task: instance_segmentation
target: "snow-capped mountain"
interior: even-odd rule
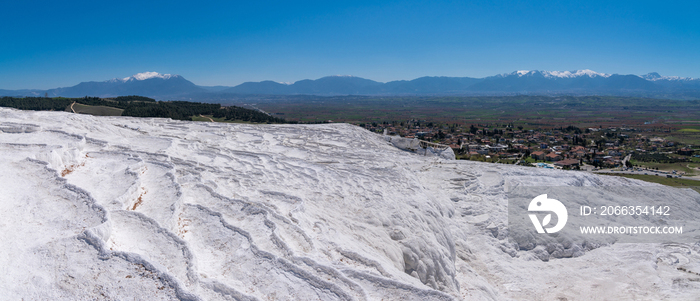
[[[155,72],[142,72],[144,73],[139,73],[134,75],[130,77],[124,78],[125,81],[134,80],[144,80],[154,78],[168,79],[172,77],[179,77],[179,75],[163,74],[162,74]]]
[[[304,125],[261,125],[191,122],[145,118],[99,117],[61,112],[37,112],[0,108],[0,196],[0,297],[7,300],[562,300],[636,299],[661,300],[696,300],[700,293],[700,246],[691,242],[625,244],[595,237],[537,234],[524,207],[516,216],[530,224],[511,223],[508,190],[517,187],[569,187],[585,193],[561,202],[592,198],[614,207],[663,202],[672,209],[669,217],[634,216],[634,225],[682,225],[688,236],[695,237],[700,225],[700,195],[693,190],[656,185],[635,180],[576,171],[555,170],[424,156],[397,149],[381,136],[348,124]],[[574,208],[568,222],[575,226]]]
[[[543,76],[547,78],[573,78],[585,76],[593,78],[594,77],[601,77],[606,78],[611,76],[612,74],[600,73],[587,69],[583,70],[567,71],[541,71],[535,70],[531,71],[529,70],[522,70],[516,71],[512,73],[502,74],[503,77],[514,75],[516,75],[520,77],[525,76],[532,76],[538,74]]]
[[[128,77],[122,78],[114,78],[110,80],[106,81],[107,82],[118,82],[139,81],[156,78],[163,79],[168,80],[166,79],[181,77],[180,75],[162,74],[161,74],[157,72],[142,72]]]
[[[181,75],[162,74],[155,72],[143,72],[124,78],[115,78],[110,80],[98,82],[83,82],[75,86],[48,90],[49,96],[79,97],[86,96],[109,97],[125,95],[137,95],[160,98],[175,97],[197,93],[205,92],[205,90],[197,86],[193,83],[185,79]]]

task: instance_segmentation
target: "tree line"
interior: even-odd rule
[[[64,111],[72,102],[72,100],[65,98],[54,98],[32,97],[17,98],[15,97],[2,97],[0,100],[0,106],[5,107],[9,107],[23,110],[46,111]]]
[[[219,104],[215,104],[181,101],[157,101],[153,99],[141,96],[122,96],[118,97],[105,99],[96,97],[70,98],[57,97],[53,98],[41,97],[0,97],[0,107],[10,107],[23,110],[50,111],[65,111],[73,102],[85,105],[96,106],[105,106],[123,109],[122,116],[143,117],[152,117],[169,118],[179,120],[192,120],[192,116],[209,115],[231,121],[242,121],[258,123],[287,123],[284,119],[271,116],[262,112],[235,106],[224,107]]]

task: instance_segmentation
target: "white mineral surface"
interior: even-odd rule
[[[654,184],[575,171],[561,171],[441,159],[399,150],[380,136],[348,124],[301,125],[256,125],[174,121],[167,119],[86,116],[61,112],[27,112],[0,107],[0,300],[456,300],[697,300],[700,295],[700,246],[696,244],[610,244],[566,253],[576,257],[551,256],[543,246],[523,251],[508,239],[506,188],[510,185],[634,186]],[[688,200],[688,209],[697,208],[697,192],[660,186],[658,190],[675,190]]]

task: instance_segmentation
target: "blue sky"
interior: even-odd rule
[[[0,49],[0,89],[51,88],[74,85],[82,81],[100,81],[147,71],[179,74],[199,85],[236,85],[246,81],[270,80],[288,82],[331,75],[353,75],[384,82],[426,76],[458,76],[481,77],[520,70],[565,70],[588,69],[606,73],[643,74],[655,71],[660,74],[700,78],[700,4],[696,1],[463,1],[281,1],[148,1],[30,1],[6,1],[1,12]]]

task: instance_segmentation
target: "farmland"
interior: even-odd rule
[[[588,96],[583,97],[569,96],[554,97],[540,96],[458,97],[369,97],[355,96],[333,97],[297,96],[295,97],[246,100],[255,103],[260,109],[287,120],[307,122],[331,120],[335,122],[362,123],[416,120],[423,120],[436,123],[479,124],[497,124],[510,123],[527,129],[564,127],[572,125],[582,128],[595,127],[616,127],[633,126],[645,129],[662,129],[671,131],[667,135],[684,141],[700,143],[700,101],[682,101],[635,98]]]
[[[105,106],[94,106],[75,103],[66,109],[66,111],[71,111],[71,109],[77,113],[93,115],[100,116],[121,116],[124,110],[117,108]]]

